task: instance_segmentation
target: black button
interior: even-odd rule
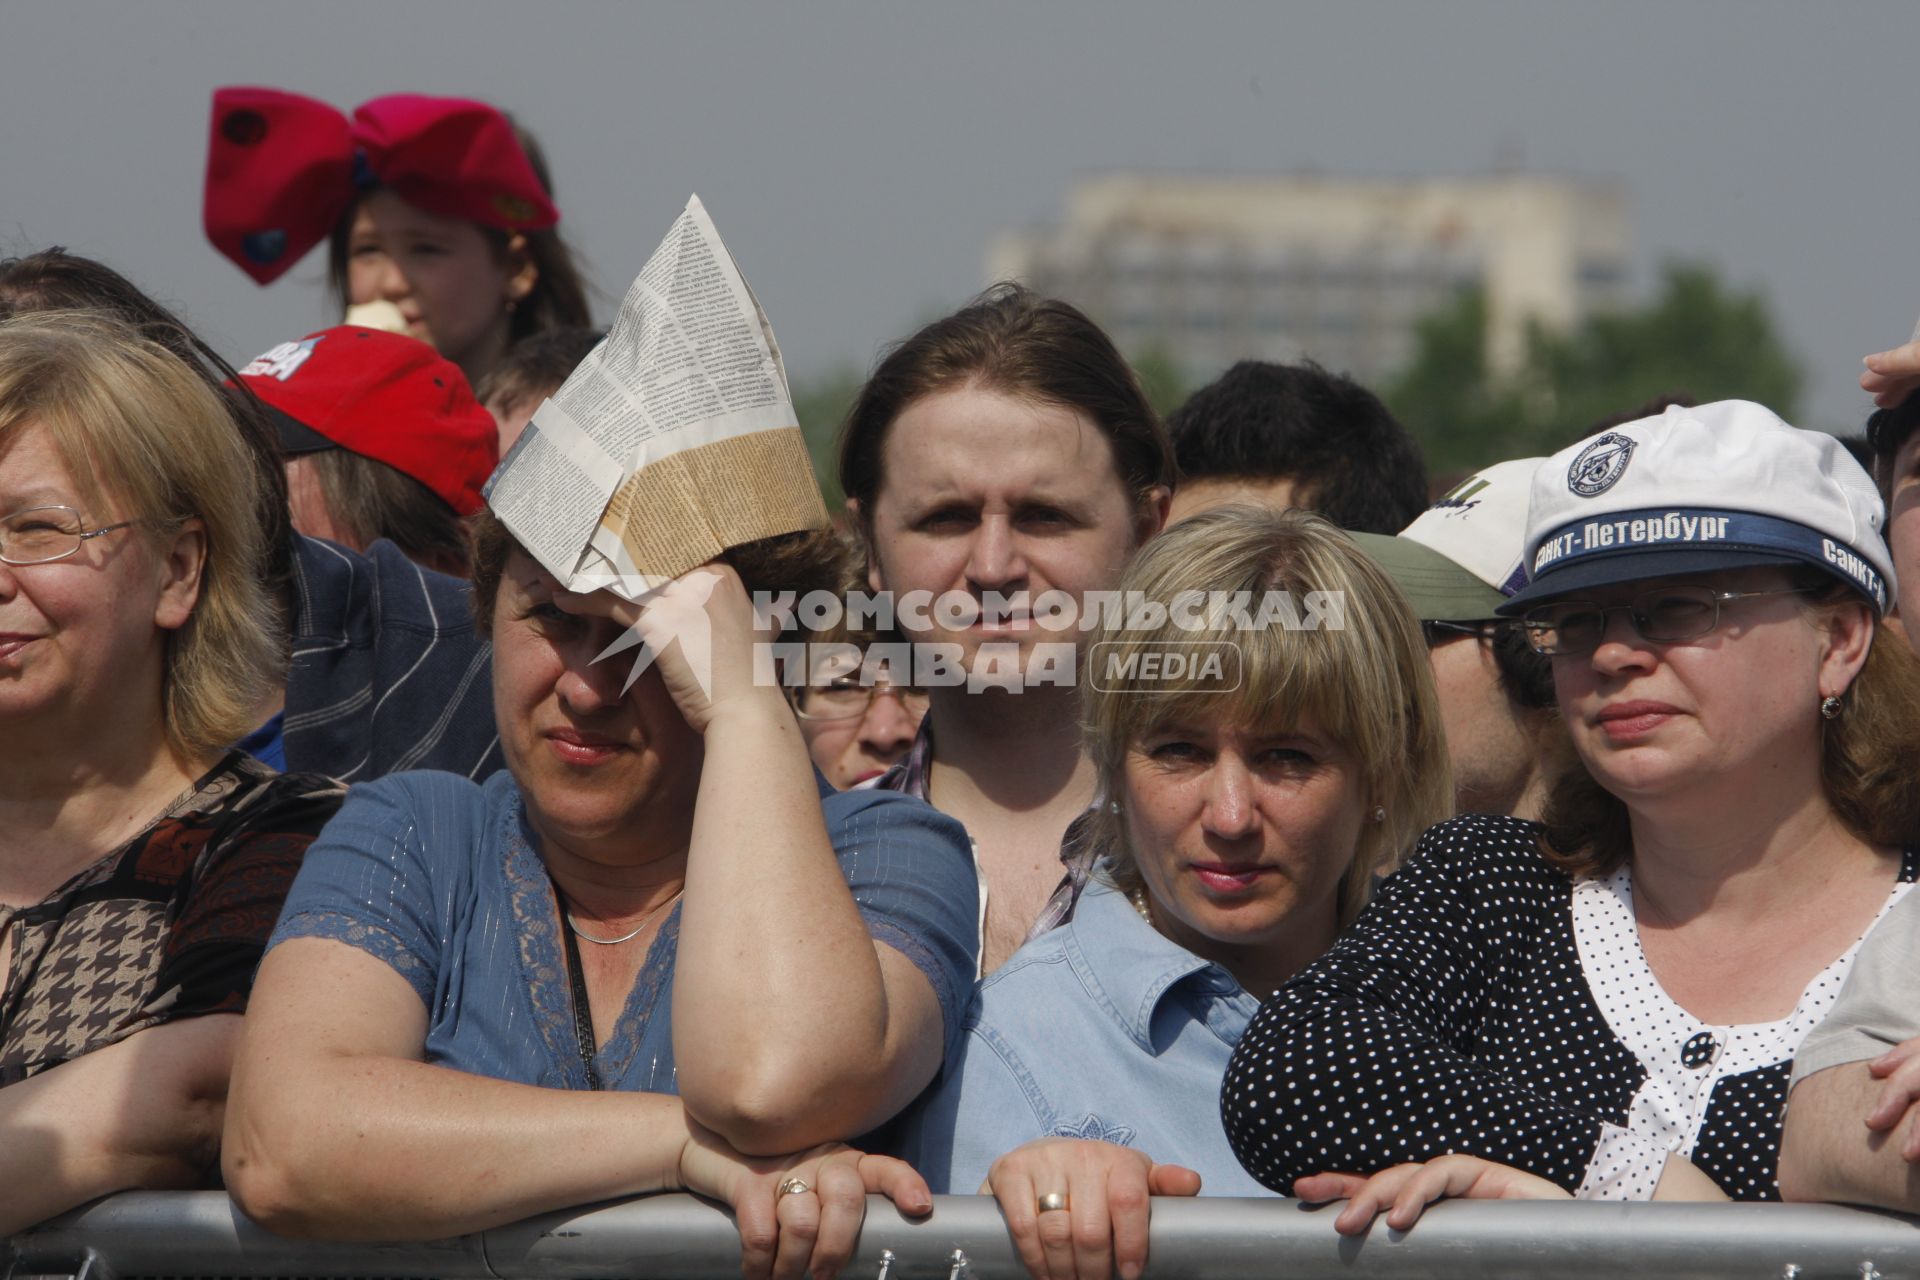
[[[1681,1047],[1681,1059],[1684,1066],[1693,1069],[1703,1068],[1713,1062],[1718,1055],[1721,1046],[1710,1032],[1703,1031],[1687,1039]]]
[[[221,122],[221,133],[225,139],[237,146],[253,146],[264,140],[270,130],[265,117],[258,112],[248,109],[242,109],[229,113]]]

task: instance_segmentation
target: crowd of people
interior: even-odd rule
[[[1415,441],[1368,389],[1315,365],[1237,364],[1162,422],[1114,343],[1072,304],[1003,284],[886,348],[841,427],[838,523],[738,546],[640,603],[566,589],[487,508],[484,485],[540,404],[598,342],[539,145],[486,103],[394,94],[353,112],[266,88],[216,93],[206,193],[208,238],[263,285],[324,243],[343,321],[233,365],[112,267],[53,247],[0,262],[0,1236],[121,1189],[219,1187],[272,1232],[375,1241],[441,1238],[622,1195],[686,1189],[732,1208],[748,1276],[830,1275],[850,1259],[869,1193],[925,1215],[935,1194],[989,1192],[1038,1280],[1140,1275],[1154,1195],[1278,1195],[1329,1203],[1341,1233],[1410,1226],[1437,1197],[1838,1201],[1920,1211],[1920,995],[1902,980],[1920,954],[1920,670],[1901,624],[1920,610],[1920,343],[1868,357],[1866,459],[1749,401],[1632,405],[1558,451],[1430,481]],[[909,623],[785,624],[804,659],[769,682],[758,659],[777,635],[754,593],[957,598]],[[1019,675],[1065,644],[1074,678],[932,682],[911,655],[922,645]],[[659,642],[638,679],[599,657],[630,631]],[[668,636],[694,611],[712,639],[704,670]]]

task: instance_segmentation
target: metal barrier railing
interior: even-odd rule
[[[1750,1276],[1789,1280],[1881,1280],[1920,1275],[1920,1222],[1888,1214],[1830,1206],[1453,1201],[1434,1206],[1410,1233],[1390,1232],[1379,1222],[1365,1239],[1340,1238],[1332,1229],[1333,1212],[1288,1201],[1203,1198],[1155,1201],[1148,1275],[1159,1280],[1313,1280],[1317,1277],[1525,1277],[1529,1278]],[[219,1193],[133,1193],[110,1198],[12,1240],[8,1275],[130,1280],[136,1277],[363,1277],[498,1280],[737,1279],[739,1243],[727,1212],[687,1195],[664,1195],[557,1213],[446,1242],[378,1245],[291,1240],[271,1235],[247,1220]],[[1025,1276],[991,1198],[940,1197],[930,1218],[910,1221],[877,1196],[872,1200],[855,1259],[843,1274],[855,1280],[1013,1280]]]

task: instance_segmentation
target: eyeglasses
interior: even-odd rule
[[[1432,648],[1462,636],[1471,636],[1481,641],[1490,642],[1496,639],[1514,624],[1500,620],[1465,622],[1433,620],[1421,620],[1420,624],[1427,646]]]
[[[929,706],[929,695],[925,689],[909,686],[896,686],[883,681],[864,685],[853,676],[838,677],[829,684],[805,687],[796,691],[794,699],[795,712],[800,718],[812,721],[827,721],[853,719],[864,715],[876,697],[886,694],[895,697],[902,709],[915,716],[923,715]]]
[[[85,529],[81,514],[71,506],[49,505],[21,510],[0,518],[0,562],[16,566],[31,565],[57,561],[74,555],[85,541],[139,523],[133,519],[89,530]]]
[[[1604,639],[1610,613],[1626,612],[1641,639],[1655,643],[1675,643],[1710,634],[1719,624],[1722,604],[1753,598],[1815,594],[1814,588],[1789,588],[1752,591],[1719,591],[1703,586],[1680,585],[1644,593],[1623,604],[1603,606],[1591,601],[1555,601],[1529,610],[1520,622],[1535,652],[1550,656],[1586,655],[1594,651]]]

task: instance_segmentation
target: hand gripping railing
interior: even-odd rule
[[[1203,1198],[1154,1201],[1149,1276],[1162,1280],[1313,1280],[1317,1277],[1526,1277],[1530,1280],[1636,1277],[1743,1276],[1784,1280],[1883,1280],[1920,1274],[1920,1223],[1897,1216],[1830,1206],[1455,1201],[1436,1205],[1410,1233],[1389,1232],[1380,1222],[1361,1240],[1336,1236],[1330,1209],[1309,1210],[1292,1201]],[[244,1218],[219,1193],[136,1193],[112,1197],[12,1240],[9,1275],[124,1280],[140,1277],[355,1277],[580,1280],[668,1277],[678,1280],[734,1280],[739,1274],[739,1241],[727,1212],[692,1196],[664,1195],[557,1213],[453,1240],[399,1246],[290,1240],[271,1235]],[[992,1199],[941,1196],[930,1218],[909,1221],[878,1197],[872,1199],[857,1251],[843,1274],[856,1280],[1016,1280],[1024,1275]]]

